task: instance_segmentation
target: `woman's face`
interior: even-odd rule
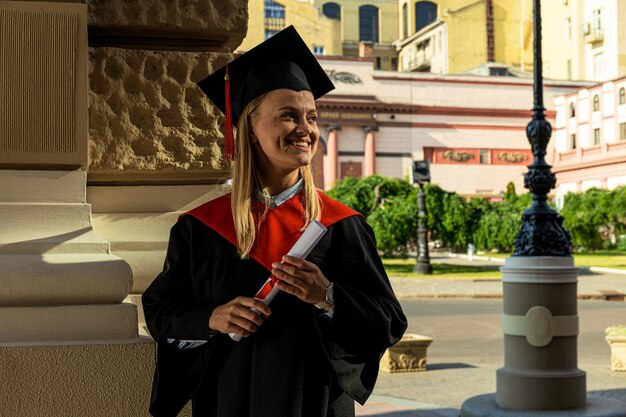
[[[309,91],[296,91],[289,89],[278,89],[267,93],[251,118],[251,127],[250,140],[254,151],[257,164],[262,171],[272,175],[278,174],[286,175],[303,166],[309,165],[317,149],[319,137],[319,131],[317,125],[317,112],[313,94]]]

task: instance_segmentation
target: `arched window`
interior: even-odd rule
[[[403,31],[402,36],[406,38],[407,37],[409,36],[408,30],[409,24],[408,8],[408,4],[404,3],[402,7],[402,17]]]
[[[569,113],[569,117],[571,118],[575,117],[575,106],[573,102],[571,104],[570,102]]]
[[[621,87],[619,91],[619,104],[626,104],[626,91],[624,87]]]
[[[341,19],[341,10],[339,4],[330,2],[332,3],[325,3],[322,8],[323,14],[329,18],[339,20]]]
[[[415,30],[416,32],[431,23],[436,19],[437,15],[437,4],[429,1],[420,1],[415,4]]]
[[[370,5],[367,5],[359,7],[359,41],[371,41],[376,43],[379,42],[378,19],[378,8]]]
[[[600,102],[599,95],[596,94],[593,98],[593,111],[599,111],[600,109]]]

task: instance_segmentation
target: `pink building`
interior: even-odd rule
[[[318,186],[328,189],[338,180],[346,176],[367,176],[375,173],[391,177],[408,178],[413,160],[430,160],[432,182],[447,190],[470,196],[496,197],[504,190],[508,182],[513,181],[518,191],[523,192],[523,174],[533,159],[524,129],[530,120],[533,100],[533,78],[480,76],[474,75],[447,75],[374,71],[372,61],[341,58],[320,58],[321,64],[335,82],[337,89],[318,101],[319,117],[318,121],[325,146],[317,157],[314,167]],[[544,95],[547,103],[552,103],[554,98],[587,84],[568,81],[546,81]],[[552,120],[556,112],[548,108],[548,117]]]
[[[613,189],[626,183],[626,78],[620,78],[615,80],[589,86],[558,97],[554,101],[556,110],[551,157],[554,171],[557,175],[557,202],[568,192],[581,192],[593,187]]]

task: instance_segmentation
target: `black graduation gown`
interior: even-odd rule
[[[326,234],[307,258],[319,266],[326,277],[334,283],[335,313],[332,319],[313,306],[285,293],[279,293],[269,306],[273,312],[256,333],[236,343],[223,333],[209,337],[208,322],[212,309],[242,295],[252,297],[269,276],[269,270],[253,259],[241,260],[234,245],[214,230],[193,216],[185,215],[172,227],[164,270],[144,292],[143,303],[148,329],[158,344],[157,367],[154,380],[150,412],[157,417],[175,416],[189,400],[193,399],[194,417],[354,417],[354,400],[364,404],[375,385],[381,353],[401,338],[406,328],[406,319],[392,290],[376,250],[373,232],[361,216],[349,216],[329,226]],[[166,342],[168,338],[183,340],[209,340],[203,346],[181,350]]]

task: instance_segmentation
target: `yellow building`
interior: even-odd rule
[[[509,67],[514,71],[532,71],[532,0],[523,0],[512,2],[508,0],[440,0],[436,1],[399,0],[399,41],[395,43],[399,51],[400,59],[399,66],[401,71],[418,71],[440,73],[461,73],[488,65],[486,75],[507,75]]]
[[[295,27],[314,53],[321,55],[342,56],[342,49],[340,35],[340,24],[338,20],[329,18],[323,15],[310,0],[249,0],[249,23],[247,35],[237,51],[245,51],[250,49],[277,32],[290,25]]]
[[[397,70],[398,54],[392,43],[398,39],[398,0],[372,0],[365,2],[361,0],[249,0],[250,19],[247,37],[239,48],[240,51],[248,50],[277,31],[289,25],[293,24],[313,51],[318,55],[333,56],[359,57],[372,59],[375,69],[388,70]]]
[[[398,63],[397,59],[398,54],[392,43],[398,39],[399,30],[398,23],[398,0],[315,0],[315,3],[325,16],[338,20],[341,26],[341,37],[343,45],[343,56],[354,57],[365,57],[374,59],[374,68],[384,70],[397,70]]]

